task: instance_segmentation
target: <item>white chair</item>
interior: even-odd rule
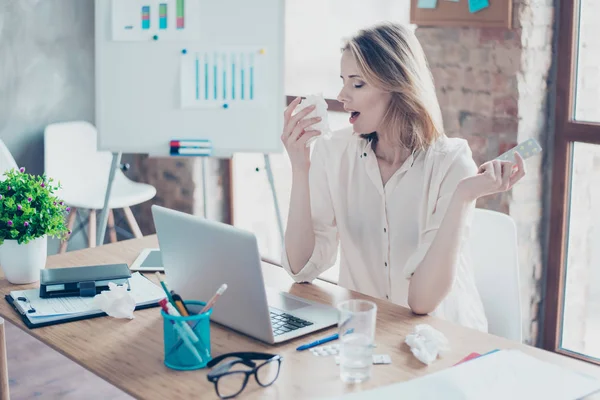
[[[522,342],[522,325],[517,236],[516,225],[511,217],[503,213],[481,209],[475,209],[469,242],[471,258],[477,287],[482,299],[488,322],[489,333],[519,342]]]
[[[3,174],[7,171],[14,168],[18,168],[17,164],[15,160],[6,146],[4,142],[0,138],[0,181],[4,180]]]
[[[58,194],[72,209],[69,218],[68,224],[71,231],[75,220],[77,209],[89,209],[89,224],[88,229],[89,247],[95,247],[96,239],[96,210],[102,210],[109,177],[112,155],[109,151],[97,151],[97,130],[91,123],[80,121],[49,124],[44,133],[45,171],[47,176],[59,181],[62,187]],[[155,196],[156,190],[152,185],[134,182],[127,178],[121,170],[117,168],[108,205],[109,210],[107,230],[109,234],[111,242],[116,242],[116,236],[113,209],[123,209],[126,218],[131,231],[135,237],[142,237],[142,233],[131,211],[131,206],[150,200]],[[67,242],[62,242],[59,253],[66,251]]]

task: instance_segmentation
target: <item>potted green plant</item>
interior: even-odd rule
[[[7,280],[14,284],[24,284],[38,281],[40,276],[40,270],[45,267],[47,255],[47,237],[53,237],[65,240],[70,233],[65,223],[65,217],[71,209],[54,194],[61,186],[55,185],[53,179],[49,178],[44,175],[38,176],[26,173],[24,168],[10,170],[4,173],[4,180],[0,182],[0,265]]]

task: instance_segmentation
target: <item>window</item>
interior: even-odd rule
[[[286,65],[285,82],[287,95],[294,96],[321,93],[328,99],[335,99],[341,87],[341,80],[339,76],[339,65],[343,40],[360,29],[387,20],[408,24],[409,20],[410,0],[372,0],[368,2],[361,0],[286,0]],[[273,197],[266,174],[264,156],[260,154],[237,154],[233,161],[233,218],[235,226],[252,231],[257,235],[261,254],[279,262],[282,248]],[[291,172],[288,156],[284,154],[270,154],[270,161],[274,177],[277,198],[284,231],[286,226],[291,188]],[[347,113],[331,111],[329,115],[330,127],[335,130],[342,128],[348,124]],[[337,281],[338,271],[337,265],[322,276],[326,279]]]
[[[600,333],[600,250],[598,246],[600,235],[599,225],[600,217],[598,182],[600,178],[600,110],[594,105],[600,92],[600,28],[595,17],[600,9],[600,3],[594,0],[566,0],[561,2],[558,68],[558,90],[551,216],[551,230],[545,305],[544,348],[600,364],[600,347],[597,339]]]

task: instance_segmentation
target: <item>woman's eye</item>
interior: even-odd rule
[[[355,84],[354,87],[356,88],[360,88],[364,86],[364,84]]]

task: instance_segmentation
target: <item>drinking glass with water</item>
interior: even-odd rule
[[[372,367],[372,354],[374,343],[377,308],[376,304],[370,301],[364,300],[348,300],[338,304],[339,315],[339,319],[338,323],[340,343],[340,373],[341,379],[345,382],[361,382],[370,378]]]

